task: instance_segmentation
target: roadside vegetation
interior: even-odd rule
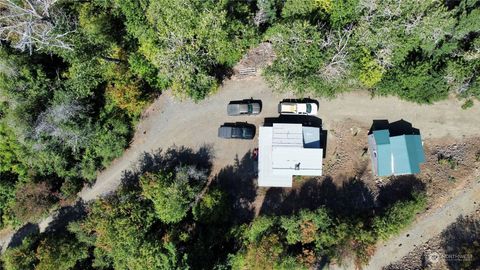
[[[465,100],[464,109],[472,105],[473,99],[480,97],[480,80],[478,74],[480,62],[480,53],[479,21],[480,13],[478,1],[396,1],[350,0],[335,1],[325,0],[300,1],[262,1],[257,13],[264,14],[262,24],[267,30],[263,39],[272,43],[277,57],[272,66],[266,69],[265,76],[276,89],[292,89],[298,92],[333,97],[340,92],[358,88],[369,89],[373,95],[396,95],[403,99],[420,103],[431,103],[445,98],[452,93]]]
[[[331,0],[182,1],[93,0],[89,1],[47,0],[0,0],[0,227],[18,228],[23,224],[37,221],[51,210],[71,203],[82,188],[95,182],[96,174],[124,152],[144,108],[165,89],[171,89],[176,96],[198,101],[213,93],[248,49],[263,41],[272,43],[277,58],[263,73],[275,90],[292,89],[297,93],[332,97],[341,92],[359,88],[369,89],[374,95],[394,95],[417,103],[431,103],[445,98],[452,93],[465,100],[464,108],[469,109],[480,96],[480,10],[478,1],[405,1]],[[163,168],[143,176],[137,186],[124,188],[112,197],[95,202],[85,220],[71,225],[66,234],[48,234],[27,239],[22,245],[7,252],[3,260],[5,269],[28,269],[34,266],[40,269],[72,269],[85,264],[118,269],[145,269],[146,263],[163,268],[200,268],[236,266],[246,268],[256,263],[258,250],[278,260],[278,267],[286,268],[298,262],[308,266],[317,255],[340,259],[339,250],[347,245],[362,259],[376,239],[387,237],[412,220],[412,212],[401,212],[403,208],[398,206],[376,216],[358,220],[341,219],[323,208],[301,212],[289,217],[262,217],[265,221],[231,225],[226,219],[229,207],[221,190],[211,189],[200,199],[204,173],[192,175],[188,168],[169,170]],[[423,200],[415,199],[403,207],[417,209]],[[264,231],[255,232],[257,222],[270,223]]]
[[[1,43],[0,52],[0,227],[17,226],[45,215],[51,207],[71,201],[82,187],[94,183],[97,171],[103,169],[127,147],[136,123],[146,105],[164,89],[171,88],[179,98],[201,99],[215,90],[229,70],[258,39],[258,29],[254,27],[250,16],[254,3],[219,1],[189,1],[184,6],[171,1],[33,1],[1,1],[0,34]]]

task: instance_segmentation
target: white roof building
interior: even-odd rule
[[[304,127],[300,124],[274,124],[270,127],[260,127],[259,134],[258,169],[258,186],[267,187],[292,187],[292,176],[296,175],[311,176],[318,176],[322,175],[322,171],[323,149],[320,148],[320,128],[316,127]]]

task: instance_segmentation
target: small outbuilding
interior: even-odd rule
[[[303,124],[275,123],[271,126],[262,126],[259,130],[258,172],[258,186],[265,187],[292,187],[292,177],[295,175],[308,176],[318,176],[322,175],[323,150],[320,143],[320,127],[301,126]]]
[[[394,132],[393,136],[388,128],[386,129],[373,130],[368,136],[369,150],[372,162],[373,170],[374,174],[378,176],[403,175],[420,173],[420,164],[425,162],[425,157],[420,133],[416,134],[409,131],[405,134],[398,134],[398,131]]]

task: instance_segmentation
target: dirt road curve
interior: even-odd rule
[[[93,187],[82,190],[79,195],[83,200],[88,201],[109,193],[117,188],[124,171],[134,168],[139,157],[145,152],[149,152],[162,148],[167,148],[173,145],[190,147],[195,150],[204,145],[210,145],[214,153],[213,168],[214,172],[229,164],[233,164],[236,155],[241,158],[245,153],[256,145],[256,140],[250,141],[238,141],[222,140],[217,138],[217,127],[225,122],[247,121],[258,125],[262,124],[264,117],[277,116],[277,103],[284,97],[294,97],[288,93],[282,94],[272,93],[260,77],[247,80],[237,81],[227,81],[224,86],[218,92],[207,99],[197,104],[189,101],[181,102],[174,99],[168,93],[164,94],[146,111],[144,119],[140,122],[130,148],[107,168],[99,174],[96,183]],[[387,119],[391,121],[402,119],[412,122],[416,128],[420,129],[423,137],[436,137],[451,136],[455,138],[459,138],[480,133],[480,106],[464,111],[458,102],[452,99],[427,106],[400,101],[394,97],[371,98],[367,93],[351,92],[332,100],[320,100],[319,116],[323,121],[325,130],[329,128],[329,124],[333,121],[341,121],[348,118],[370,125],[373,119]],[[227,117],[226,112],[226,104],[231,100],[249,98],[251,97],[263,100],[263,113],[258,117],[247,116],[243,117]],[[456,211],[450,210],[451,215],[464,214],[463,200],[458,198]],[[11,234],[0,234],[0,241],[4,244],[8,242]],[[432,234],[426,234],[422,237],[426,240]]]
[[[417,247],[423,244],[433,237],[439,234],[451,224],[454,223],[459,215],[468,215],[474,213],[480,204],[480,176],[477,171],[477,180],[472,188],[463,192],[432,213],[414,223],[411,227],[400,234],[399,236],[392,238],[385,242],[382,242],[377,245],[377,251],[371,259],[368,266],[364,269],[378,270],[394,262],[399,260]]]

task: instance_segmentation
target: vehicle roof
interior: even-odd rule
[[[224,137],[228,138],[231,137],[232,133],[232,127],[228,126],[221,126],[218,131],[218,136],[220,137]]]
[[[241,111],[248,111],[248,104],[228,104],[227,107],[227,112],[230,113],[237,113]]]

